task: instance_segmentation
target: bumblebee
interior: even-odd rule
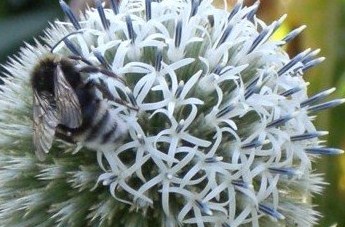
[[[33,142],[35,149],[35,153],[39,160],[44,160],[51,147],[55,137],[74,143],[78,142],[82,142],[86,147],[97,150],[104,146],[112,145],[122,139],[127,132],[127,126],[123,119],[119,117],[119,113],[114,106],[109,105],[108,99],[114,98],[109,96],[110,92],[106,92],[105,86],[102,87],[100,84],[88,79],[89,73],[100,72],[112,76],[112,72],[89,65],[77,68],[78,60],[60,56],[53,54],[49,54],[40,60],[31,73],[31,83],[33,91]],[[105,97],[107,93],[109,97]]]

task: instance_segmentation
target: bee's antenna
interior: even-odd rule
[[[58,45],[62,42],[65,42],[67,38],[73,35],[83,33],[83,31],[81,30],[73,32],[72,32],[65,36],[61,39],[52,47],[51,48],[50,52],[53,53],[53,52]]]

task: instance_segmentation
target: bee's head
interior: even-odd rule
[[[31,83],[34,89],[38,91],[39,93],[45,91],[54,94],[54,74],[57,73],[57,66],[60,65],[63,75],[70,84],[72,88],[77,87],[81,82],[81,77],[75,66],[74,62],[66,58],[62,58],[58,56],[54,55],[47,55],[41,58],[37,64],[34,68],[31,74]]]
[[[54,75],[56,68],[57,64],[55,60],[54,56],[48,55],[41,59],[40,59],[36,66],[34,68],[31,74],[31,83],[34,89],[36,89],[38,92],[47,91],[52,94],[54,90]]]

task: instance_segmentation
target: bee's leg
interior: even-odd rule
[[[116,98],[111,92],[105,82],[101,79],[100,80],[100,84],[93,82],[89,82],[94,86],[102,93],[103,97],[107,98],[107,99],[115,102],[121,105],[125,106],[130,109],[138,111],[139,110],[137,106],[133,106],[129,105],[129,103],[120,98]]]
[[[125,80],[120,77],[111,71],[110,68],[109,64],[106,61],[101,54],[97,53],[95,55],[97,58],[102,64],[105,68],[103,68],[96,66],[92,65],[92,63],[80,55],[72,55],[67,58],[69,58],[73,60],[80,61],[84,62],[88,66],[84,66],[79,69],[79,72],[86,73],[101,73],[105,75],[116,79],[120,81],[124,84],[126,84]]]
[[[91,65],[87,65],[79,69],[79,72],[84,73],[100,73],[105,75],[116,79],[120,81],[124,84],[126,84],[125,80],[120,77],[114,73],[112,71],[95,66]]]
[[[56,127],[56,131],[55,133],[56,137],[69,143],[75,144],[74,143],[76,142],[73,139],[72,133],[70,129],[67,127],[63,125],[58,125],[57,129]]]
[[[69,59],[77,61],[81,61],[90,66],[92,66],[92,63],[83,57],[79,55],[72,55],[68,56]]]

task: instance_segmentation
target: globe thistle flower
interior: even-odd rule
[[[321,155],[331,155],[343,153],[340,149],[326,147],[321,139],[327,132],[317,130],[312,122],[318,112],[344,103],[343,99],[324,101],[335,89],[329,89],[308,97],[307,92],[308,83],[303,80],[303,72],[323,61],[324,57],[316,57],[319,51],[308,49],[291,59],[281,47],[298,35],[305,26],[292,30],[283,40],[275,41],[269,39],[284,20],[286,15],[268,25],[256,17],[258,3],[246,8],[240,0],[230,12],[213,7],[210,0],[166,0],[162,1],[136,0],[110,1],[111,8],[105,8],[100,1],[96,1],[96,8],[89,9],[78,20],[64,1],[60,0],[61,8],[67,16],[67,21],[55,21],[35,45],[26,44],[4,67],[4,84],[1,88],[0,123],[0,184],[0,226],[160,226],[257,226],[261,225],[310,226],[316,223],[320,215],[310,202],[310,195],[321,192],[325,184],[321,174],[315,173],[311,163]],[[32,143],[32,89],[30,83],[30,74],[39,60],[51,52],[58,56],[82,59],[75,64],[82,67],[89,64],[105,70],[85,73],[88,79],[105,87],[114,98],[123,102],[106,101],[118,111],[118,115],[126,124],[125,138],[106,148],[90,149],[80,140],[76,145],[57,139],[44,162],[37,161]],[[110,77],[105,71],[119,78]]]

